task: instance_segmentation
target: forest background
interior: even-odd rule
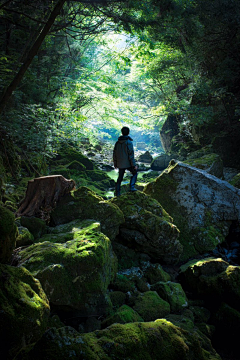
[[[194,149],[211,144],[216,134],[229,134],[239,125],[240,105],[240,35],[239,31],[240,17],[240,4],[238,0],[145,0],[141,1],[127,0],[116,0],[50,1],[0,0],[0,7],[0,151],[1,183],[7,175],[18,179],[22,164],[34,175],[46,174],[47,163],[65,142],[78,144],[83,137],[107,139],[116,139],[123,124],[138,128],[151,135],[160,130],[169,115],[174,116],[181,136],[175,151]]]

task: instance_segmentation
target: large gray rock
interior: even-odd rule
[[[178,240],[179,231],[176,226],[172,223],[172,219],[157,201],[141,192],[135,193],[128,193],[121,196],[113,198],[109,202],[118,206],[123,212],[125,221],[120,228],[120,234],[129,246],[149,255],[153,258],[161,261],[167,264],[176,263],[178,260],[182,252],[182,246]]]
[[[146,151],[146,152],[140,155],[138,159],[138,161],[145,163],[151,163],[153,159],[152,155],[148,152],[150,151]]]
[[[171,161],[169,167],[153,182],[146,185],[144,192],[156,199],[173,218],[174,223],[179,228],[180,232],[179,241],[184,245],[182,260],[186,260],[200,253],[201,254],[214,249],[217,245],[224,241],[232,221],[240,220],[240,190],[234,187],[227,182],[219,179],[202,170],[195,168],[183,163]]]
[[[191,166],[204,170],[210,174],[211,174],[219,178],[223,178],[223,163],[219,155],[212,153],[204,155],[198,158],[190,158],[184,161],[184,163],[186,163]]]
[[[172,158],[172,157],[166,154],[161,154],[152,161],[151,165],[151,169],[153,170],[160,171],[166,169],[169,163]]]
[[[80,316],[87,316],[103,314],[107,314],[111,308],[111,304],[107,295],[107,289],[117,270],[117,260],[113,252],[110,240],[102,233],[98,230],[99,224],[91,223],[85,228],[79,228],[75,221],[60,228],[54,233],[49,235],[49,241],[45,241],[37,243],[19,251],[18,256],[19,264],[26,267],[40,281],[45,292],[51,304],[62,309],[69,310],[76,310]],[[65,238],[69,240],[63,243],[65,233]],[[57,239],[59,235],[59,244]]]

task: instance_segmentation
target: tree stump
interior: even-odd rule
[[[68,193],[75,188],[75,184],[74,180],[69,180],[65,178],[61,175],[51,175],[53,176],[48,176],[36,178],[29,181],[28,182],[25,198],[21,201],[20,206],[16,213],[16,216],[25,216],[30,217],[32,216],[40,218],[44,220],[49,220],[50,216],[50,212],[54,209],[60,197],[61,197]]]

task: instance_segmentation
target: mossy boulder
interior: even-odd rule
[[[93,332],[81,335],[74,329],[67,327],[59,329],[53,328],[48,330],[29,354],[29,360],[40,360],[44,359],[53,360],[64,360],[70,358],[74,360],[91,360],[95,359],[102,360],[120,359],[137,360],[206,360],[222,360],[212,347],[209,340],[195,331],[187,331],[182,329],[168,321],[162,319],[154,322],[144,323],[140,323],[114,324],[103,330]]]
[[[170,305],[158,295],[156,291],[148,291],[138,296],[133,307],[134,310],[137,311],[140,316],[145,320],[143,321],[152,321],[164,317],[170,313]]]
[[[182,247],[178,240],[179,232],[176,226],[172,223],[172,219],[157,201],[141,192],[137,192],[116,197],[108,201],[108,203],[117,205],[123,212],[125,221],[120,228],[120,234],[129,247],[133,247],[139,251],[147,254],[153,258],[163,261],[165,263],[173,263],[177,262],[182,252]]]
[[[91,170],[93,170],[95,167],[93,162],[81,153],[81,152],[74,148],[66,145],[67,146],[62,146],[59,150],[57,155],[53,161],[57,161],[60,164],[68,164],[74,161],[76,161],[84,165],[86,169]]]
[[[91,232],[99,232],[101,231],[101,227],[100,223],[95,221],[96,220],[80,220],[76,219],[74,221],[54,227],[48,227],[47,229],[47,233],[41,237],[40,241],[42,242],[47,241],[55,243],[64,243],[70,240],[74,240],[74,239],[78,238],[79,234],[83,237],[84,233],[88,234]]]
[[[139,314],[130,307],[127,305],[122,305],[114,314],[106,318],[102,323],[102,328],[108,327],[109,326],[115,323],[125,324],[126,323],[139,322],[143,322],[143,320]]]
[[[12,212],[0,205],[0,263],[7,263],[10,261],[13,249],[15,248],[17,235],[18,235],[18,230],[16,225],[14,216]]]
[[[1,359],[12,359],[20,349],[39,340],[42,335],[45,331],[47,327],[50,310],[48,300],[38,280],[33,277],[28,270],[23,267],[18,267],[18,268],[7,265],[0,264],[0,339]]]
[[[111,243],[109,239],[102,233],[93,229],[88,229],[76,230],[72,235],[73,239],[63,244],[59,243],[53,243],[48,241],[40,242],[18,252],[19,264],[25,266],[41,283],[49,299],[50,303],[59,308],[71,311],[74,310],[78,311],[78,315],[86,316],[104,314],[108,313],[112,306],[106,291],[117,270],[117,260],[112,250]]]
[[[207,154],[202,156],[203,157],[195,158],[190,158],[184,161],[183,162],[189,165],[205,171],[219,178],[223,178],[223,163],[219,155],[212,153],[211,154]]]
[[[230,265],[220,258],[207,258],[200,260],[193,260],[182,266],[180,270],[179,278],[183,287],[194,294],[195,297],[203,299],[207,302],[216,304],[223,301],[240,311],[240,267]]]
[[[22,226],[28,229],[30,233],[34,236],[34,239],[38,239],[46,233],[46,222],[40,218],[23,216],[20,218],[20,222]]]
[[[126,294],[124,292],[116,290],[117,291],[113,291],[109,292],[109,296],[111,301],[114,308],[118,308],[124,304],[126,300]]]
[[[89,219],[93,219],[101,223],[101,231],[111,239],[114,239],[119,232],[119,225],[124,222],[124,218],[121,210],[115,205],[106,201],[91,190],[85,187],[80,187],[80,188],[65,196],[61,199],[54,210],[51,214],[51,219],[50,224],[54,226],[66,223],[72,221],[76,219],[84,220]]]
[[[143,265],[144,276],[145,276],[150,285],[154,284],[160,281],[166,282],[171,280],[171,276],[165,271],[163,269],[161,265],[156,263],[157,264],[152,264],[149,262],[144,262]]]
[[[80,162],[75,160],[73,161],[67,165],[67,168],[71,170],[84,171],[86,170],[86,166]]]
[[[239,173],[233,177],[230,182],[230,184],[239,189],[240,189],[240,173]]]
[[[16,239],[16,247],[19,247],[31,245],[34,243],[34,237],[27,228],[20,226],[18,228],[18,235]]]
[[[225,181],[221,180],[206,172],[183,163],[171,161],[169,167],[153,182],[146,185],[144,192],[156,199],[173,218],[174,223],[180,231],[179,240],[184,247],[180,261],[187,261],[188,259],[215,249],[217,245],[223,242],[228,234],[230,226],[232,221],[240,219],[240,191]]]
[[[168,281],[170,282],[159,282],[151,286],[151,291],[156,291],[161,298],[169,303],[170,305],[171,312],[175,313],[183,311],[183,309],[187,307],[188,305],[188,300],[186,295],[180,283],[176,283],[172,282]]]
[[[167,168],[169,163],[172,158],[172,157],[166,154],[162,154],[153,159],[153,160],[151,164],[151,169],[155,171],[159,171],[163,170]]]

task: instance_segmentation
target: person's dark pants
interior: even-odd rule
[[[120,191],[121,183],[122,181],[126,170],[130,171],[132,174],[130,181],[130,191],[136,191],[136,189],[134,187],[135,184],[137,179],[137,170],[133,167],[128,167],[130,168],[125,168],[119,169],[118,180],[117,178],[116,189],[116,196],[118,196],[120,195]]]

